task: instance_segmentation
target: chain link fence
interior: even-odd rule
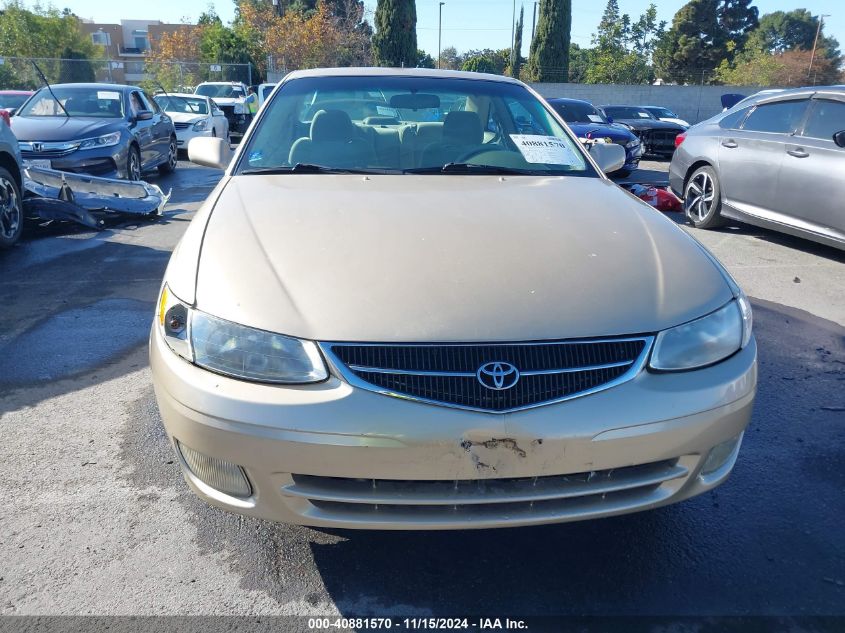
[[[35,90],[43,85],[36,68],[36,64],[50,83],[90,82],[128,84],[135,84],[154,89],[160,84],[167,90],[187,90],[204,81],[240,81],[250,86],[257,77],[256,69],[250,64],[190,62],[185,61],[163,62],[150,61],[140,56],[136,58],[104,59],[30,58],[14,57],[0,57],[0,90]]]

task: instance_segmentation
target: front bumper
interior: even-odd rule
[[[177,455],[188,484],[204,500],[223,509],[276,521],[325,527],[396,529],[488,528],[560,522],[608,516],[658,507],[697,495],[720,484],[730,474],[739,446],[716,471],[702,477],[700,470],[712,448],[742,434],[750,418],[756,385],[756,346],[754,342],[728,360],[708,368],[685,373],[656,374],[645,371],[627,383],[590,396],[510,414],[477,413],[407,401],[351,387],[334,376],[318,385],[291,387],[262,385],[230,379],[195,367],[173,354],[154,327],[149,348],[157,400],[169,438],[195,451],[242,466],[253,490],[248,498],[236,498],[213,489],[193,474],[177,448]]]
[[[190,128],[176,131],[177,141],[177,149],[187,151],[189,141],[194,138],[201,137],[212,137],[212,129],[208,129],[203,131],[195,131]]]
[[[47,154],[42,154],[27,152],[22,157],[25,163],[29,161],[34,161],[37,167],[44,161],[49,161],[49,165],[42,166],[60,171],[110,178],[128,179],[127,169],[128,157],[128,145],[122,143],[111,147],[79,150],[58,157]]]

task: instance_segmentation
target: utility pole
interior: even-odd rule
[[[819,18],[817,29],[812,50],[810,62],[808,70],[808,80],[812,72],[818,41],[822,27],[824,18],[831,16],[828,14],[821,14]]]
[[[439,4],[439,12],[438,35],[438,47],[437,68],[440,69],[441,67],[441,54],[442,32],[442,8],[446,3],[441,1]]]
[[[532,34],[531,39],[532,43],[533,43],[535,32],[537,13],[537,7],[538,3],[536,0],[533,4],[533,11],[532,30]]]

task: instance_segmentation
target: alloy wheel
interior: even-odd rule
[[[699,221],[703,222],[712,210],[715,197],[714,183],[712,177],[707,173],[703,171],[696,174],[688,183],[684,200],[684,208],[686,215]]]
[[[141,175],[140,162],[139,157],[137,152],[130,150],[128,170],[128,175],[130,180],[137,181],[141,179]]]
[[[14,238],[18,231],[22,218],[21,206],[14,185],[5,178],[0,177],[0,235],[5,238],[10,240]]]
[[[171,170],[173,170],[176,168],[178,159],[178,150],[177,145],[175,140],[171,139],[169,146],[168,164]]]

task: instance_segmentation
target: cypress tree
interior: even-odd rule
[[[373,37],[373,51],[376,64],[380,66],[399,67],[415,67],[418,61],[417,52],[416,17],[415,0],[378,0],[375,16],[376,33]]]
[[[571,0],[540,0],[539,18],[537,24],[536,33],[531,45],[529,61],[529,74],[534,81],[541,82],[568,82],[568,74],[571,21]]]
[[[511,69],[511,76],[518,79],[520,75],[522,40],[524,21],[524,4],[520,9],[519,17],[516,26],[514,42],[513,48],[511,52],[511,59],[510,63]]]

